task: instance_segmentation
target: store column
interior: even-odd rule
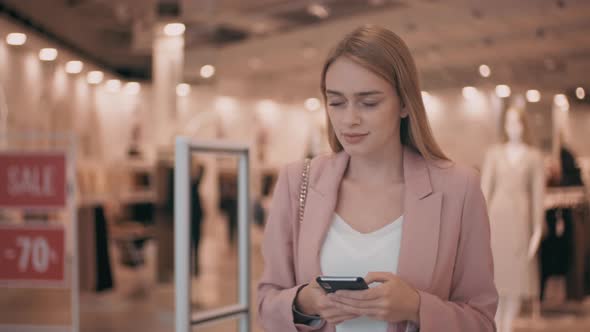
[[[162,151],[171,152],[174,148],[174,136],[177,132],[176,127],[177,98],[176,93],[176,87],[182,79],[184,51],[184,25],[179,23],[156,24],[153,41],[152,66],[153,101],[151,109],[150,125],[153,145],[156,150],[156,160],[160,159],[159,155]],[[172,169],[168,164],[160,170],[160,165],[165,165],[157,161],[157,181],[165,190],[165,197],[160,197],[156,203],[156,236],[158,245],[156,281],[165,283],[172,282],[174,269],[173,223],[171,197],[173,188],[171,182],[173,178]]]
[[[155,28],[153,44],[152,61],[152,75],[153,89],[152,122],[154,137],[154,142],[157,149],[164,147],[172,147],[174,143],[173,137],[175,129],[175,125],[177,106],[176,97],[176,86],[181,82],[182,78],[184,51],[184,25],[177,23],[169,24],[157,24]]]

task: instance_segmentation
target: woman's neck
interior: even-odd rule
[[[370,155],[359,155],[351,156],[345,177],[352,182],[361,183],[371,186],[380,186],[385,184],[400,183],[404,182],[403,157],[403,145],[400,142],[386,149],[387,153],[381,153]]]

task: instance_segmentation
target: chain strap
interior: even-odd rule
[[[310,167],[311,159],[307,158],[308,159],[305,159],[303,168],[302,173],[302,178],[300,190],[299,201],[299,222],[301,223],[303,222],[303,218],[306,199],[307,195],[309,178],[309,171]]]

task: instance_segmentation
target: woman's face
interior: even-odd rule
[[[407,116],[407,112],[402,109],[400,99],[395,90],[387,81],[349,59],[345,57],[340,57],[330,66],[326,74],[326,80],[327,112],[335,133],[344,150],[350,155],[373,155],[377,153],[384,153],[400,141],[400,118]]]

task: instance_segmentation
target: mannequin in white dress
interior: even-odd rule
[[[522,298],[538,298],[539,280],[537,262],[535,258],[543,232],[543,197],[545,181],[543,162],[540,152],[529,144],[525,116],[523,110],[511,109],[506,112],[504,125],[505,135],[505,142],[490,149],[486,155],[482,171],[482,189],[487,201],[491,226],[492,246],[495,268],[495,282],[500,296],[496,319],[496,324],[499,332],[511,332],[513,320],[518,316]]]

